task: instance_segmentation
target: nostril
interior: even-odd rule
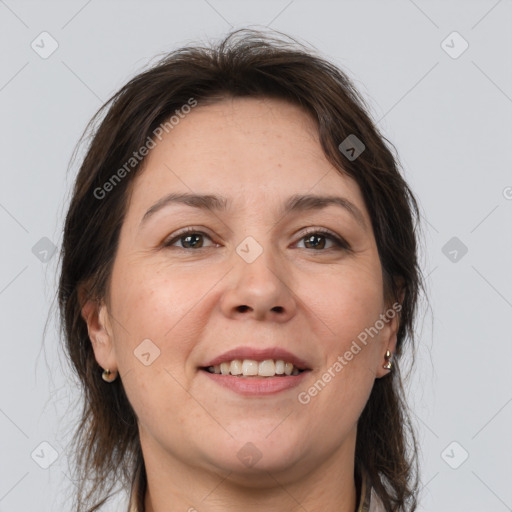
[[[240,306],[239,305],[238,309],[240,312],[244,312],[250,309],[248,306],[244,305]]]

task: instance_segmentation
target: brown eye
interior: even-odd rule
[[[177,242],[181,242],[181,246],[177,246],[177,248],[184,249],[197,249],[204,248],[204,238],[211,239],[208,235],[200,231],[193,229],[188,229],[183,231],[164,243],[164,247],[169,247],[174,246]]]
[[[350,247],[347,242],[340,238],[335,235],[329,231],[318,229],[316,229],[311,231],[301,238],[301,241],[304,241],[305,247],[306,249],[310,249],[317,250],[321,251],[325,249],[343,249],[347,250],[351,248]],[[326,248],[327,241],[331,241],[334,246],[328,247]]]
[[[304,238],[305,242],[306,248],[323,249],[325,248],[326,242],[327,237],[323,235],[319,234],[311,234]]]

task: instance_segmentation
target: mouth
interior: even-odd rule
[[[239,346],[224,353],[211,360],[205,362],[198,368],[210,381],[222,387],[245,397],[260,397],[277,395],[283,392],[290,391],[300,385],[307,377],[308,372],[312,371],[310,364],[284,348],[276,347],[259,348],[246,346]]]
[[[260,361],[246,359],[223,361],[218,365],[200,367],[200,373],[214,383],[228,390],[244,397],[268,397],[292,390],[304,382],[310,369],[297,367],[289,361],[267,359]]]
[[[260,378],[266,379],[276,377],[283,378],[300,375],[302,373],[310,370],[300,363],[296,364],[282,359],[265,359],[260,361],[253,359],[235,359],[228,361],[224,361],[218,364],[200,367],[200,370],[213,374],[251,379]]]

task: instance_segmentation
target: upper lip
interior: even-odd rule
[[[306,370],[310,369],[308,364],[300,358],[287,350],[277,347],[272,347],[264,349],[241,346],[227,351],[204,364],[202,367],[207,367],[219,365],[223,362],[228,362],[236,359],[241,360],[248,359],[261,362],[261,361],[270,359],[277,360],[281,360],[292,363],[296,367],[301,370]]]

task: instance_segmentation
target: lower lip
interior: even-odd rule
[[[245,396],[265,396],[275,394],[295,387],[300,384],[308,372],[308,370],[304,371],[299,374],[294,376],[278,377],[250,377],[246,378],[212,373],[204,370],[199,370],[204,374],[218,384],[238,393]]]

